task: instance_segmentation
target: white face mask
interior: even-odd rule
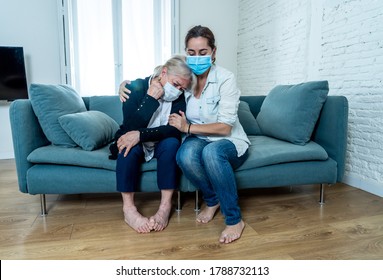
[[[164,88],[164,94],[162,98],[162,99],[166,101],[171,102],[177,99],[182,93],[183,92],[172,85],[168,82],[167,82],[163,88]]]

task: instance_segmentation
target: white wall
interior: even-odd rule
[[[11,1],[5,0],[0,0],[0,45],[9,46],[20,46],[24,47],[24,51],[28,84],[33,83],[50,83],[55,84],[61,82],[60,70],[59,43],[57,9],[56,1],[50,0],[15,0]],[[9,158],[13,158],[13,148],[9,120],[9,107],[10,103],[4,102],[0,102],[0,117],[1,121],[0,130],[0,159]]]
[[[345,95],[349,102],[349,111],[348,144],[344,182],[383,197],[383,31],[382,27],[383,17],[383,2],[371,0],[294,0],[290,1],[274,0],[241,0],[239,7],[238,60],[238,81],[244,95],[258,95],[267,94],[276,84],[286,84],[318,79],[329,81],[330,95]]]
[[[216,63],[221,66],[226,68],[236,74],[237,70],[237,40],[238,18],[238,10],[239,0],[179,0],[180,4],[180,53],[184,53],[185,46],[184,42],[184,38],[190,28],[194,27],[196,25],[201,25],[209,27],[215,35],[217,50],[217,58]]]
[[[28,83],[41,83],[56,84],[61,82],[60,63],[59,26],[57,15],[57,0],[15,0],[11,1],[5,0],[0,0],[0,45],[12,45],[23,46],[26,59],[26,67]],[[236,38],[238,19],[238,1],[228,0],[180,0],[180,52],[184,54],[184,36],[191,27],[198,24],[205,25],[212,29],[216,37],[217,49],[217,63],[236,73],[237,62],[236,55],[237,42]],[[13,158],[13,147],[9,122],[9,103],[1,102],[0,107],[0,159]]]

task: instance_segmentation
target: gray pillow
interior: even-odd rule
[[[327,81],[313,81],[294,85],[279,85],[272,89],[265,99],[261,107],[260,112],[256,119],[261,131],[264,135],[291,142],[295,144],[304,145],[309,141],[323,105],[327,97],[329,89]]]
[[[76,143],[72,140],[60,125],[58,119],[61,116],[68,114],[87,111],[85,105],[82,99],[73,88],[65,85],[55,85],[31,84],[30,89],[30,99],[33,110],[38,119],[43,131],[50,142],[55,145],[69,147],[75,147]]]
[[[259,135],[262,133],[261,132],[255,117],[254,116],[251,111],[248,103],[244,101],[240,101],[238,109],[238,117],[241,124],[243,128],[247,135]]]
[[[116,132],[119,128],[119,125],[110,117],[104,113],[99,111],[88,111],[79,113],[69,114],[59,117],[59,122],[62,127],[75,143],[80,146],[83,150],[90,151],[100,148],[104,146],[112,141]]]

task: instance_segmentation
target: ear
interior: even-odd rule
[[[216,58],[216,52],[217,48],[214,48],[212,52],[211,58],[213,63],[215,62]]]

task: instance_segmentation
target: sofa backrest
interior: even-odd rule
[[[123,119],[122,108],[122,104],[120,100],[118,95],[115,95],[111,96],[99,96],[83,97],[84,102],[88,110],[95,110],[100,111],[108,115],[115,120],[118,124],[122,124]]]

